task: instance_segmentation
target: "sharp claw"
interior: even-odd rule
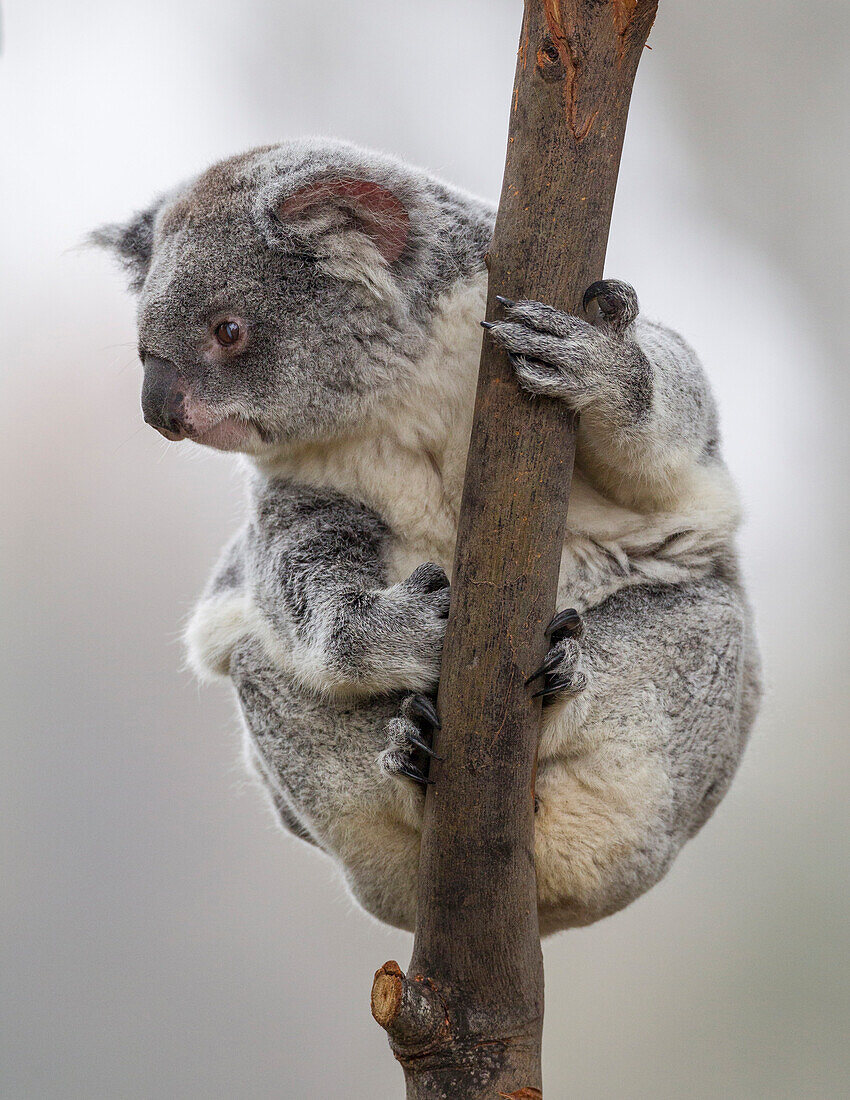
[[[425,786],[433,784],[434,781],[426,777],[415,769],[403,766],[399,766],[398,771],[410,778],[419,784]]]
[[[514,307],[516,303],[513,301],[505,297],[500,295],[496,295],[495,297],[498,302],[505,308],[510,309]]]
[[[494,322],[487,321],[483,319],[480,323],[481,327],[487,329],[491,329],[495,326]]]
[[[408,704],[409,709],[415,714],[427,720],[434,728],[441,729],[441,723],[435,708],[429,697],[417,694],[410,698]]]
[[[412,744],[432,758],[443,762],[445,758],[439,755],[425,742],[414,735],[408,734],[408,740]]]
[[[597,281],[587,288],[583,296],[582,307],[584,312],[587,312],[589,306],[595,298],[601,294],[604,287],[604,281]]]
[[[550,652],[546,657],[538,669],[524,681],[526,686],[530,685],[533,681],[548,673],[561,662],[563,658],[563,654],[559,652],[554,653]]]
[[[601,280],[592,284],[584,293],[582,306],[586,313],[592,301],[597,300],[602,317],[610,324],[621,330],[637,318],[639,311],[639,303],[634,289],[618,280]]]
[[[562,631],[565,636],[574,636],[580,633],[582,628],[582,618],[574,608],[567,608],[555,615],[545,631],[546,636],[551,637],[555,634]]]
[[[552,695],[568,690],[572,685],[572,681],[568,679],[559,679],[549,685],[533,693],[533,698],[539,697],[544,699]]]

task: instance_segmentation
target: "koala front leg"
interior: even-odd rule
[[[589,473],[598,475],[605,488],[639,503],[643,494],[649,504],[669,492],[670,485],[694,463],[716,458],[717,436],[716,413],[706,379],[694,351],[676,333],[639,317],[637,296],[632,286],[612,279],[593,284],[585,294],[585,310],[596,314],[593,323],[534,301],[512,302],[500,297],[505,319],[483,325],[507,351],[521,384],[530,393],[560,398],[582,414],[578,456]]]
[[[403,581],[386,586],[384,560],[389,534],[380,519],[359,503],[335,495],[324,495],[300,486],[275,481],[259,486],[252,519],[228,547],[189,624],[186,636],[190,662],[201,676],[228,675],[233,649],[246,637],[260,640],[273,660],[316,694],[346,698],[415,690],[429,691],[436,686],[450,597],[448,577],[440,566],[426,562]]]
[[[441,566],[425,562],[403,581],[387,586],[384,563],[391,535],[379,517],[358,502],[340,496],[272,481],[261,488],[247,538],[247,578],[264,625],[263,639],[271,656],[305,686],[322,695],[344,698],[366,697],[389,692],[432,689],[437,683],[450,594],[448,578]]]
[[[275,633],[267,637],[269,651],[305,685],[319,693],[339,697],[365,697],[408,689],[431,690],[437,683],[450,596],[448,579],[442,568],[428,562],[414,571],[407,579],[389,587],[371,586],[356,582],[330,583],[316,576],[304,580],[301,594],[306,614],[296,617],[278,594],[259,594],[259,603]]]
[[[638,301],[634,289],[627,284],[613,281],[594,283],[585,294],[585,309],[595,302],[599,307],[599,320],[594,324],[536,301],[514,302],[497,295],[504,311],[504,321],[481,323],[506,350],[521,383],[528,392],[563,399],[579,412],[595,407],[608,419],[624,427],[646,415],[652,400],[651,369],[648,361],[630,329],[638,315]]]

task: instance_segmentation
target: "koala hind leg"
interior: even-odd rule
[[[587,758],[541,762],[536,791],[535,850],[541,930],[545,935],[564,927],[586,925],[623,907],[659,880],[675,853],[666,830],[662,827],[667,791],[666,777],[648,760],[623,761],[601,749]]]
[[[583,621],[574,608],[568,608],[558,613],[549,624],[546,632],[550,642],[550,648],[542,664],[526,681],[526,687],[539,682],[540,686],[532,693],[537,697],[542,697],[544,707],[562,698],[579,694],[587,687],[587,676],[580,667],[582,656],[580,641],[584,633]]]

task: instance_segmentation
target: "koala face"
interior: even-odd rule
[[[358,336],[367,336],[369,319],[384,312],[361,285],[336,278],[310,252],[271,247],[255,224],[250,199],[231,186],[216,202],[205,176],[185,194],[165,207],[156,220],[150,266],[139,294],[138,324],[139,352],[145,366],[143,409],[146,420],[170,439],[188,438],[222,449],[254,452],[279,441],[316,435],[339,428],[379,386],[380,380],[366,361]]]
[[[93,240],[113,250],[124,263],[138,296],[139,353],[145,368],[142,399],[145,420],[172,441],[187,438],[216,448],[258,454],[295,440],[320,439],[352,426],[389,392],[409,380],[427,338],[429,303],[445,282],[444,270],[456,277],[463,267],[447,244],[449,222],[459,240],[466,240],[442,185],[396,161],[337,142],[294,142],[258,150],[220,163],[127,224],[98,231]],[[490,230],[487,218],[468,254],[479,266]],[[472,223],[482,222],[477,208]]]

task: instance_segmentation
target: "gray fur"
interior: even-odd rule
[[[405,164],[343,143],[308,139],[260,149],[215,166],[123,227],[104,229],[95,239],[116,251],[138,293],[141,353],[174,364],[186,384],[186,435],[199,439],[223,418],[235,425],[226,445],[251,457],[248,521],[226,550],[189,627],[190,654],[200,672],[230,675],[244,713],[249,760],[267,785],[283,825],[334,857],[359,903],[380,919],[413,928],[422,791],[404,775],[422,724],[409,693],[436,688],[449,596],[448,584],[477,358],[475,333],[486,277],[484,259],[495,215],[491,207]],[[623,907],[658,880],[722,798],[739,762],[759,701],[758,660],[733,548],[738,508],[720,455],[716,411],[701,365],[681,337],[639,316],[636,296],[627,284],[608,282],[589,290],[590,322],[533,302],[507,303],[488,335],[509,350],[525,390],[562,399],[582,412],[575,483],[559,584],[559,607],[576,606],[584,628],[555,639],[539,683],[549,685],[540,752],[536,849],[541,927],[546,932],[592,921]],[[217,348],[210,332],[221,315],[241,318],[249,337],[236,355]]]

